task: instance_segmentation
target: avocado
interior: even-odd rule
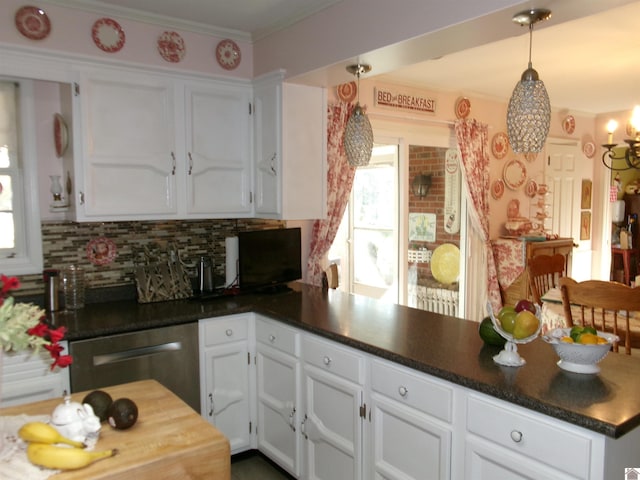
[[[108,422],[113,428],[121,430],[127,429],[131,427],[136,423],[138,416],[138,407],[133,400],[126,398],[121,398],[114,401],[111,405],[108,411]]]
[[[501,347],[505,345],[506,339],[499,334],[495,329],[493,325],[491,317],[485,317],[482,321],[479,326],[479,334],[482,339],[485,343],[489,345]]]
[[[99,417],[100,421],[103,422],[107,419],[108,410],[111,405],[113,401],[111,396],[107,392],[100,390],[95,390],[86,395],[81,403],[91,405],[96,416]]]

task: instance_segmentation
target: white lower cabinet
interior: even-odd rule
[[[254,392],[250,388],[250,367],[249,332],[252,314],[241,314],[232,316],[202,320],[199,323],[201,404],[201,415],[225,435],[229,439],[232,455],[251,448],[251,396]]]
[[[299,428],[299,381],[300,377],[299,342],[299,332],[256,314],[256,339],[257,423],[258,421],[257,438],[258,449],[297,479],[300,475],[301,437],[298,432]]]
[[[306,334],[302,339],[303,369],[303,407],[301,425],[301,432],[304,438],[305,463],[304,478],[316,480],[356,480],[363,479],[363,419],[367,412],[364,398],[365,357],[351,350]]]
[[[70,392],[69,368],[60,369],[56,367],[52,372],[50,368],[52,359],[48,351],[43,349],[35,354],[31,352],[10,353],[2,352],[1,368],[0,407],[7,407],[42,400],[54,398],[62,398],[65,391]],[[65,341],[60,343],[64,348],[64,354],[68,353],[68,345]]]
[[[366,466],[368,473],[366,478],[399,480],[420,479],[446,480],[450,478],[450,468],[452,444],[453,396],[453,389],[442,382],[429,379],[425,376],[411,373],[408,369],[395,366],[381,360],[372,360],[371,365],[371,421],[372,429],[369,459]]]

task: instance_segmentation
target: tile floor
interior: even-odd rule
[[[264,457],[258,453],[248,453],[236,458],[232,458],[231,471],[231,480],[293,480],[290,476],[272,464]]]

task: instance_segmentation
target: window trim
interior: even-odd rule
[[[38,190],[36,132],[34,89],[33,80],[0,77],[3,80],[19,83],[19,138],[21,155],[20,174],[20,193],[22,197],[18,203],[17,214],[22,216],[24,220],[24,245],[21,252],[12,258],[0,258],[0,272],[6,275],[19,275],[40,273],[43,268],[43,255],[41,227]]]

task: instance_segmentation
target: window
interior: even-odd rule
[[[34,125],[33,91],[32,82],[0,79],[0,272],[9,275],[36,273],[42,271],[42,251],[37,191],[36,156],[34,128],[28,125]]]

